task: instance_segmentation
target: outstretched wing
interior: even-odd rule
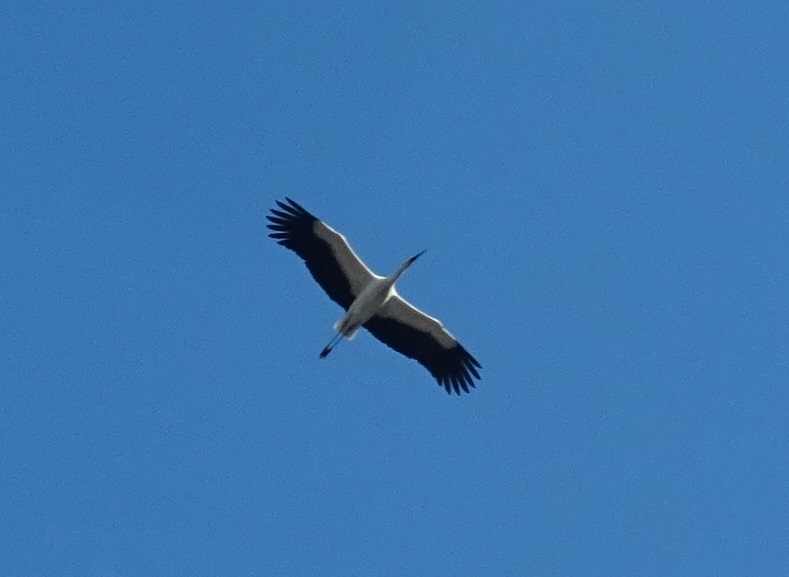
[[[332,300],[347,310],[358,294],[376,277],[354,252],[343,235],[339,233],[318,219],[293,200],[286,197],[287,203],[276,201],[279,209],[271,209],[272,214],[266,216],[270,223],[266,226],[273,231],[269,236],[276,239],[278,243],[293,251],[303,259],[311,274]]]
[[[417,361],[425,367],[448,393],[454,392],[459,395],[461,390],[469,393],[469,387],[475,387],[474,378],[481,379],[477,369],[482,368],[480,364],[443,326],[438,320],[420,311],[395,293],[383,306],[364,326],[368,330],[380,341],[402,354]]]

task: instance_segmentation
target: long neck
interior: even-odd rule
[[[393,285],[407,268],[414,262],[413,259],[407,259],[389,278],[389,279]]]

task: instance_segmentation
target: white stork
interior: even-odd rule
[[[422,312],[402,298],[395,290],[394,283],[400,276],[424,251],[408,259],[389,278],[374,274],[355,253],[343,235],[328,226],[291,199],[286,197],[287,203],[276,201],[280,210],[273,208],[267,218],[270,222],[267,227],[273,231],[270,236],[302,258],[313,277],[333,301],[346,309],[346,314],[333,326],[337,333],[330,343],[320,352],[320,358],[325,358],[343,337],[352,339],[360,327],[364,327],[383,343],[402,354],[421,363],[448,393],[469,392],[469,387],[476,387],[473,378],[481,379],[477,370],[481,365],[443,326],[438,320]]]

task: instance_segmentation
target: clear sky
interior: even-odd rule
[[[10,576],[422,575],[655,576],[786,576],[789,572],[789,46],[787,2],[496,2],[492,3],[234,2],[9,2],[0,11],[0,574]],[[286,194],[342,232],[375,271],[386,275],[418,250],[429,250],[399,281],[400,293],[441,320],[483,365],[480,386],[469,395],[448,396],[422,367],[362,333],[323,361],[317,357],[342,311],[323,294],[298,258],[266,237],[265,213]]]

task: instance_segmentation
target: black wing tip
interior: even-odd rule
[[[472,365],[477,368],[481,369],[482,365],[478,362],[476,358],[467,351],[463,346],[458,343],[457,348],[459,353],[462,357],[466,365]]]
[[[469,393],[477,387],[474,379],[481,380],[479,373],[475,368],[482,368],[480,363],[463,347],[458,343],[454,351],[453,350],[454,362],[452,368],[445,372],[438,374],[434,374],[439,385],[443,387],[448,394],[454,393],[460,397],[461,392]]]
[[[459,375],[455,375],[438,380],[439,385],[443,387],[447,393],[451,395],[454,392],[457,396],[461,396],[461,392],[466,393],[470,393],[472,389],[476,389],[476,383],[466,374],[461,374]]]
[[[276,204],[290,215],[304,217],[308,217],[315,218],[312,214],[307,211],[304,207],[286,195],[285,199],[287,204],[279,200],[275,200]],[[276,209],[272,209],[272,212],[277,213]]]
[[[286,202],[274,199],[278,208],[274,208],[270,209],[272,214],[266,216],[270,220],[278,219],[285,222],[291,222],[297,219],[317,220],[315,216],[308,211],[301,205],[289,197],[285,197]]]
[[[286,196],[287,203],[279,200],[275,200],[277,208],[270,208],[270,214],[266,214],[267,223],[265,227],[271,231],[268,236],[278,240],[279,244],[295,250],[299,237],[312,227],[317,218],[293,200]]]

